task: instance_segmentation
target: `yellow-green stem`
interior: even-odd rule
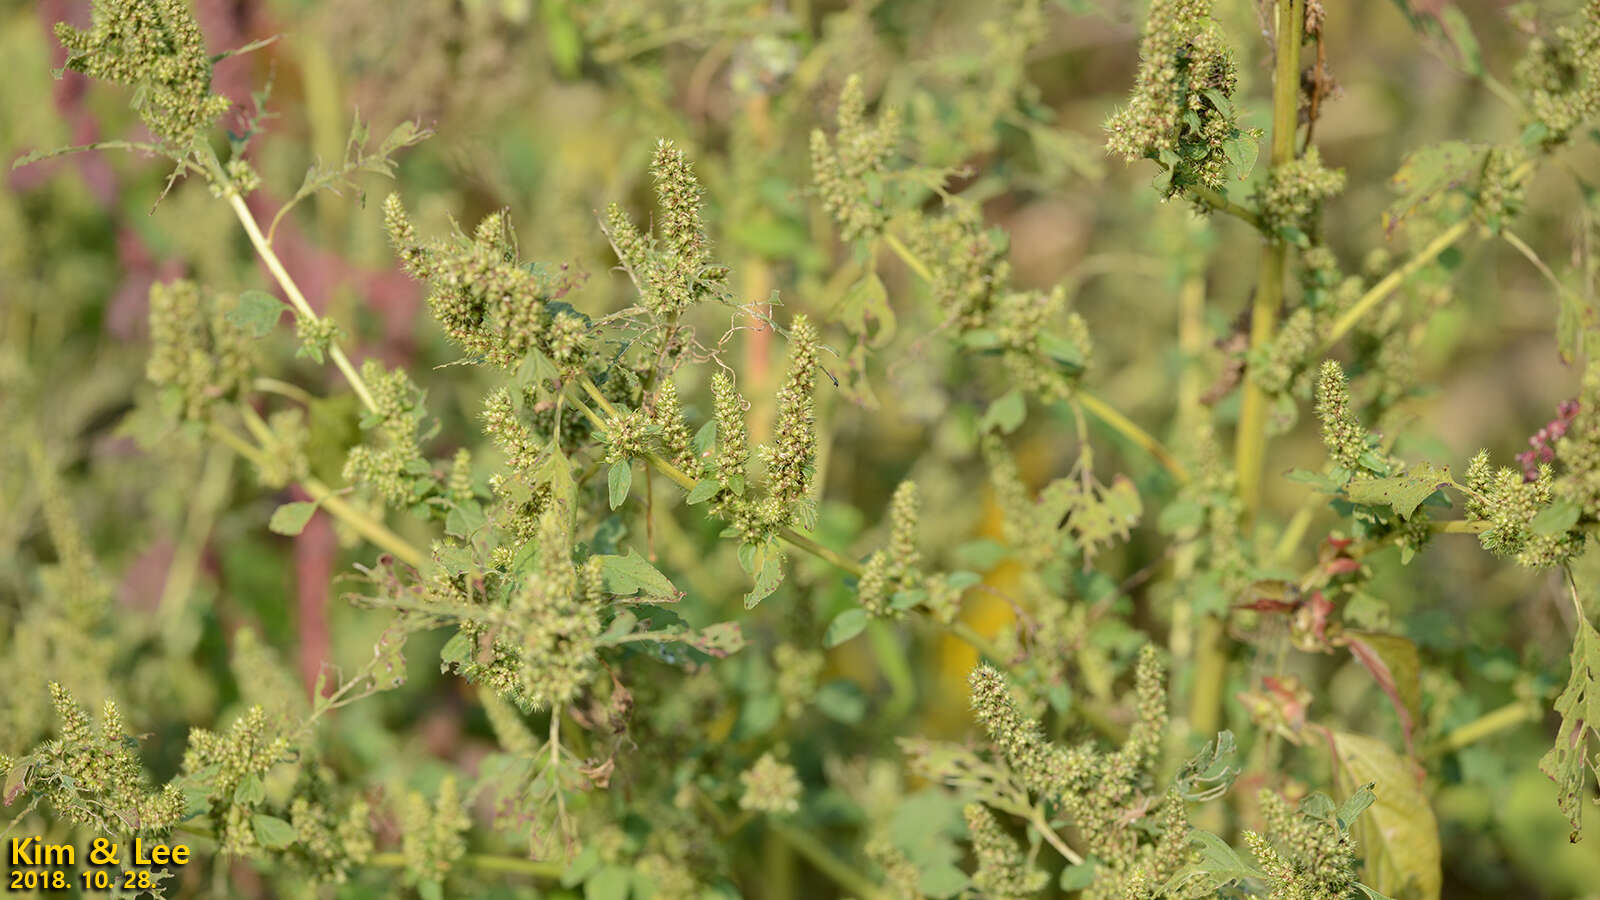
[[[1300,54],[1305,0],[1278,0],[1274,5],[1277,33],[1270,162],[1274,170],[1293,161],[1299,109],[1300,85]],[[1259,507],[1266,440],[1267,397],[1252,378],[1246,378],[1236,436],[1235,467],[1238,489],[1248,523]],[[1250,348],[1253,354],[1261,352],[1273,338],[1283,298],[1287,245],[1275,236],[1269,236],[1262,249],[1251,319]]]
[[[422,567],[427,560],[427,555],[378,521],[348,503],[318,479],[308,478],[298,482],[315,503],[375,545],[389,552],[398,559],[414,567]],[[262,449],[250,443],[220,424],[212,423],[207,432],[261,468],[270,465],[270,461]]]
[[[208,161],[211,177],[215,184],[225,192],[226,200],[240,222],[256,251],[284,292],[299,317],[316,320],[318,316],[285,268],[258,225],[239,192],[233,186],[213,155]],[[329,356],[369,411],[376,411],[376,406],[370,390],[345,353],[337,344],[330,344],[328,351]]]
[[[466,854],[455,863],[481,872],[497,872],[524,875],[547,880],[559,879],[568,866],[562,863],[539,861],[519,857],[485,854]],[[374,854],[367,862],[371,867],[402,868],[406,865],[404,854],[387,852]]]
[[[889,900],[889,895],[871,879],[833,854],[825,845],[810,833],[769,817],[768,828],[814,867],[859,900]]]
[[[1516,701],[1486,714],[1475,720],[1453,730],[1425,748],[1422,754],[1423,758],[1431,758],[1463,748],[1492,735],[1540,718],[1543,711],[1538,705],[1527,701]]]

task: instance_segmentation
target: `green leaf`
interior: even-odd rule
[[[697,431],[691,443],[696,455],[702,457],[712,449],[715,443],[716,435],[716,422],[712,420],[705,423]]]
[[[487,523],[486,516],[480,504],[471,501],[453,505],[446,517],[445,532],[452,536],[464,539],[468,538]]]
[[[1164,885],[1163,891],[1169,896],[1202,896],[1205,891],[1215,891],[1231,883],[1250,878],[1261,879],[1264,874],[1246,862],[1221,838],[1203,830],[1196,829],[1190,833],[1190,842],[1199,850],[1199,859],[1176,872]]]
[[[1558,785],[1558,806],[1572,825],[1571,841],[1576,842],[1581,834],[1586,772],[1591,769],[1600,780],[1600,752],[1591,745],[1600,739],[1600,633],[1590,624],[1580,608],[1578,625],[1570,658],[1571,672],[1567,685],[1554,704],[1554,709],[1562,718],[1554,745],[1540,760],[1539,769]]]
[[[1081,863],[1066,866],[1060,874],[1059,885],[1062,890],[1069,891],[1081,891],[1092,885],[1096,876],[1096,860],[1092,856]]]
[[[869,620],[868,612],[862,607],[852,607],[838,614],[829,625],[825,633],[823,641],[824,646],[830,648],[835,647],[855,637],[864,630]]]
[[[267,335],[276,327],[281,315],[289,307],[284,302],[269,294],[259,290],[248,290],[241,293],[234,307],[226,313],[225,319],[246,333],[250,337],[258,339]]]
[[[1534,534],[1544,536],[1556,536],[1571,530],[1577,523],[1581,515],[1581,507],[1571,499],[1562,498],[1556,500],[1549,506],[1541,510],[1530,522],[1530,528]]]
[[[1336,781],[1342,790],[1355,793],[1364,785],[1376,784],[1376,799],[1352,832],[1365,854],[1363,881],[1382,893],[1422,900],[1439,900],[1442,888],[1441,852],[1437,822],[1413,766],[1384,743],[1373,738],[1333,730],[1331,737],[1336,763]]]
[[[1467,73],[1480,77],[1484,72],[1484,64],[1480,48],[1469,21],[1459,8],[1453,5],[1445,5],[1438,13],[1439,23],[1459,53],[1463,67]]]
[[[280,505],[269,518],[268,529],[277,534],[292,536],[299,535],[306,526],[318,507],[318,503],[297,501]]]
[[[1385,232],[1391,232],[1408,217],[1417,213],[1444,218],[1455,213],[1455,209],[1445,206],[1450,194],[1469,185],[1481,169],[1486,148],[1459,141],[1446,141],[1425,146],[1411,153],[1391,180],[1391,185],[1401,196],[1382,214]]]
[[[255,814],[250,818],[257,841],[266,849],[282,849],[293,843],[297,837],[297,832],[290,823],[279,818],[264,814]]]
[[[576,486],[571,473],[570,462],[553,438],[543,451],[544,459],[534,470],[533,477],[540,482],[548,484],[551,492],[550,500],[570,517],[575,509]]]
[[[673,600],[681,596],[670,580],[630,547],[626,556],[609,555],[600,557],[603,582],[606,591],[617,596],[630,596],[639,594]]]
[[[962,333],[961,338],[962,343],[970,349],[984,351],[998,349],[1002,343],[998,333],[989,329],[973,329]]]
[[[765,554],[751,590],[744,597],[745,609],[752,609],[775,591],[781,583],[783,575],[782,562],[782,555],[774,550],[769,550]]]
[[[249,773],[240,780],[233,793],[233,803],[253,806],[261,803],[265,798],[265,789],[260,777],[255,773]]]
[[[611,509],[616,509],[625,501],[629,493],[632,481],[632,473],[631,462],[625,459],[621,459],[612,463],[608,472],[609,503]]]
[[[1027,410],[1024,395],[1020,389],[1013,389],[994,401],[986,411],[979,424],[980,429],[986,431],[992,428],[997,428],[1004,433],[1013,433],[1025,419]]]
[[[1376,800],[1376,795],[1373,790],[1374,784],[1370,783],[1363,786],[1349,797],[1339,808],[1336,814],[1338,825],[1342,830],[1347,831],[1351,828],[1360,815],[1368,809]]]
[[[584,883],[584,900],[627,900],[632,880],[630,869],[624,866],[608,864],[595,871]]]
[[[1036,340],[1040,351],[1057,363],[1070,374],[1078,374],[1084,370],[1082,349],[1074,342],[1050,333],[1040,333]]]
[[[717,479],[707,476],[700,479],[688,493],[686,501],[687,505],[695,505],[708,500],[715,496],[721,489],[722,485]]]
[[[940,900],[955,896],[965,889],[970,883],[970,877],[959,868],[949,863],[942,863],[919,872],[918,889],[923,895]]]
[[[819,710],[831,718],[845,724],[855,724],[861,721],[866,712],[867,700],[860,688],[853,682],[841,679],[832,681],[822,687],[815,695],[815,702]]]
[[[1350,481],[1345,487],[1345,494],[1354,503],[1371,506],[1389,505],[1403,519],[1409,519],[1419,505],[1437,490],[1453,483],[1448,467],[1423,462],[1415,466],[1405,474],[1391,477]]]
[[[598,845],[588,842],[567,867],[560,877],[560,885],[565,888],[573,888],[583,883],[601,864]]]
[[[1173,535],[1185,530],[1200,527],[1204,522],[1206,507],[1201,503],[1191,500],[1179,499],[1165,506],[1157,519],[1157,530],[1164,535]]]
[[[836,311],[836,317],[852,333],[867,340],[868,346],[881,347],[893,338],[896,328],[896,317],[888,301],[886,288],[875,270],[871,270],[847,290]],[[875,320],[878,325],[873,334],[869,322]]]

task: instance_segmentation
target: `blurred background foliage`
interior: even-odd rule
[[[410,118],[436,134],[401,157],[396,184],[424,234],[508,208],[525,256],[583,274],[573,305],[595,316],[634,302],[596,217],[613,200],[643,222],[651,211],[647,166],[658,137],[679,142],[703,179],[718,258],[732,267],[737,296],[837,320],[859,266],[810,192],[809,131],[829,127],[844,78],[858,72],[874,105],[899,108],[918,165],[962,169],[948,185],[1006,232],[1019,286],[1065,285],[1094,337],[1093,389],[1168,444],[1183,448],[1178,398],[1218,379],[1254,283],[1257,236],[1239,223],[1159,201],[1149,164],[1123,165],[1104,156],[1101,126],[1133,81],[1142,4],[1091,0],[1027,3],[486,0],[198,2],[198,15],[214,52],[282,34],[266,49],[219,63],[214,87],[244,111],[268,84],[266,133],[250,151],[265,184],[250,205],[266,221],[314,160],[340,159],[357,113],[377,135]],[[265,276],[223,203],[139,155],[96,152],[11,170],[0,204],[0,621],[5,751],[27,746],[52,728],[41,671],[54,672],[85,704],[118,697],[156,773],[175,770],[187,727],[219,721],[242,700],[229,649],[247,625],[309,686],[325,662],[350,666],[368,656],[386,616],[341,602],[352,567],[374,553],[320,516],[293,539],[262,527],[286,493],[265,490],[229,455],[188,439],[141,446],[148,286],[185,275],[224,292],[261,286]],[[827,564],[800,558],[794,579],[749,615],[735,548],[693,512],[626,524],[687,593],[682,614],[692,621],[740,620],[751,645],[692,681],[629,684],[638,702],[682,717],[683,740],[637,746],[630,766],[680,767],[702,753],[733,772],[778,745],[799,768],[817,828],[846,829],[887,818],[907,832],[957,815],[898,765],[894,734],[958,737],[970,733],[966,680],[976,653],[947,635],[879,630],[828,653],[821,685],[799,718],[782,712],[774,646],[818,647],[822,628],[854,595]],[[923,552],[940,566],[981,570],[994,592],[970,591],[962,617],[985,635],[1008,626],[1015,565],[998,558],[999,517],[977,454],[979,416],[1009,385],[926,338],[940,323],[908,269],[885,265],[890,318],[874,308],[869,354],[835,327],[822,391],[821,538],[834,547],[875,546],[893,485],[912,476],[923,490]],[[1581,369],[1556,353],[1554,290],[1529,262],[1502,242],[1468,242],[1401,292],[1424,329],[1404,360],[1416,389],[1389,426],[1401,455],[1464,462],[1480,447],[1508,459],[1577,391]],[[1324,213],[1327,243],[1354,265],[1375,245],[1403,258],[1413,236],[1382,227],[1393,175],[1409,151],[1448,138],[1504,142],[1524,124],[1438,31],[1416,30],[1392,0],[1353,0],[1328,8],[1325,64],[1341,86],[1315,130],[1326,163],[1345,169],[1350,187]],[[1421,744],[1520,699],[1544,709],[1564,673],[1574,622],[1560,577],[1496,562],[1464,535],[1443,535],[1407,566],[1390,550],[1371,557],[1370,616],[1423,647]],[[1431,754],[1427,787],[1439,821],[1447,897],[1595,897],[1600,873],[1594,839],[1573,846],[1537,762],[1554,731],[1543,715],[1466,747]],[[463,366],[393,262],[373,199],[348,191],[300,204],[278,228],[277,249],[313,303],[345,325],[357,354],[408,367],[444,425],[429,454],[482,444],[476,416],[488,379]],[[472,687],[437,672],[436,648],[415,639],[406,686],[342,710],[325,725],[329,760],[378,789],[432,788],[447,770],[475,767],[495,746]],[[86,2],[0,4],[0,153],[138,135],[122,92],[50,73],[64,61],[50,24],[88,20]],[[1104,671],[1071,690],[1109,701],[1147,633],[1171,651],[1178,709],[1191,690],[1193,641],[1184,582],[1145,577],[1166,549],[1149,499],[1144,522],[1082,578],[1099,616],[1088,635]],[[1592,291],[1595,198],[1554,177],[1535,181],[1516,231],[1576,287]],[[1288,652],[1279,668],[1309,685],[1311,716],[1398,741],[1392,710],[1353,659]],[[36,608],[40,572],[64,563],[50,505],[64,504],[114,599],[111,633]],[[312,413],[313,467],[332,483],[355,432],[355,408],[328,368],[294,358],[286,332],[268,340],[282,378],[328,399]],[[756,441],[769,434],[783,353],[768,330],[735,314],[722,360],[739,371]],[[818,897],[833,889],[792,856],[749,835],[717,852],[749,896]],[[1312,491],[1280,475],[1324,460],[1309,408],[1271,446],[1261,528],[1269,540]],[[1033,416],[1011,442],[1025,480],[1036,487],[1069,471],[1078,454],[1075,425],[1065,407]],[[1253,2],[1219,0],[1215,12],[1239,50],[1245,123],[1267,125],[1267,47]],[[1484,69],[1507,78],[1526,41],[1504,3],[1418,0],[1423,21],[1449,7],[1471,24]],[[1108,429],[1090,428],[1103,481],[1121,472],[1150,498],[1171,494],[1170,476]],[[1238,693],[1256,688],[1275,638],[1247,633],[1226,687],[1226,720],[1250,755],[1254,730]],[[1180,294],[1187,283],[1204,294],[1204,334],[1180,344]],[[1285,569],[1300,571],[1337,520],[1319,507]],[[1295,748],[1281,764],[1314,786],[1330,779],[1314,748]],[[232,896],[268,895],[273,889],[242,865],[216,877]],[[1578,141],[1559,157],[1573,173],[1595,172],[1594,146]],[[381,872],[343,886],[340,896],[390,896]],[[1237,415],[1237,392],[1221,394],[1215,416],[1224,427]],[[483,839],[483,849],[522,852],[513,836]],[[526,889],[512,876],[482,889]],[[685,396],[707,397],[689,374]]]

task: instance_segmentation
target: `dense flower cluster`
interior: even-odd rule
[[[739,802],[742,809],[778,814],[798,812],[801,784],[794,768],[768,753],[758,759],[755,764],[740,775],[743,791]]]
[[[898,592],[917,590],[923,579],[917,542],[919,508],[916,484],[906,480],[897,487],[890,504],[890,538],[888,547],[872,552],[857,588],[861,605],[875,616],[896,616],[903,610],[890,605]]]
[[[989,810],[981,804],[973,803],[964,807],[964,815],[971,839],[977,866],[972,882],[982,896],[996,900],[1023,900],[1037,895],[1049,881],[1048,873],[1028,865],[1020,846],[1005,832]]]
[[[1290,232],[1310,234],[1315,231],[1313,217],[1320,204],[1343,190],[1345,179],[1343,171],[1324,167],[1317,146],[1311,145],[1303,155],[1291,161],[1272,167],[1260,188],[1257,199],[1267,226],[1276,234],[1283,235]]]
[[[516,239],[507,213],[500,211],[483,218],[470,240],[460,234],[449,240],[420,241],[399,196],[392,194],[384,202],[384,218],[389,237],[408,274],[429,284],[428,306],[447,334],[473,355],[508,370],[518,367],[530,351],[539,350],[566,372],[581,368],[586,331],[584,319],[572,311],[554,306],[574,285],[564,268],[551,271],[519,262]]]
[[[87,32],[59,22],[54,31],[69,54],[66,67],[95,78],[137,87],[134,103],[147,128],[175,154],[188,155],[198,132],[210,126],[229,106],[227,98],[210,93],[212,65],[204,39],[187,0],[104,0],[94,3],[92,26]]]
[[[887,218],[885,201],[887,166],[899,138],[899,115],[892,108],[884,111],[876,123],[867,122],[865,98],[860,77],[852,74],[846,81],[838,101],[836,134],[832,142],[819,128],[811,132],[810,147],[813,182],[825,208],[840,227],[842,238],[847,241],[876,236],[882,229]]]
[[[1525,56],[1518,64],[1516,73],[1525,91],[1532,116],[1545,130],[1544,139],[1548,142],[1560,142],[1600,110],[1600,2],[1590,0],[1585,5],[1581,23],[1558,26],[1551,37],[1534,37]]]
[[[386,371],[379,362],[368,359],[363,366],[363,376],[371,388],[376,408],[362,420],[362,426],[370,432],[369,442],[350,448],[344,468],[344,478],[370,487],[390,504],[404,508],[418,502],[439,487],[431,466],[423,455],[419,445],[420,430],[426,413],[425,396],[403,370]]]
[[[186,798],[175,784],[152,790],[148,776],[136,755],[116,702],[106,700],[98,731],[68,691],[52,681],[49,691],[60,723],[60,739],[46,743],[41,751],[24,761],[29,787],[40,792],[62,818],[72,823],[91,826],[103,833],[124,834],[166,831],[183,818],[187,810]]]
[[[1194,183],[1218,190],[1225,185],[1230,170],[1229,145],[1241,135],[1231,100],[1238,83],[1237,67],[1231,52],[1211,20],[1211,0],[1157,0],[1151,5],[1140,50],[1141,62],[1130,104],[1112,116],[1107,125],[1109,151],[1130,162],[1142,158],[1156,159],[1170,170],[1165,192],[1169,196]]]
[[[245,384],[254,362],[248,335],[226,315],[231,307],[203,294],[196,284],[185,279],[167,283],[152,283],[149,295],[149,318],[152,350],[146,369],[147,377],[158,386],[171,391],[181,415],[189,419],[200,419],[209,405],[222,398],[231,397]]]
[[[1020,712],[1004,677],[988,666],[977,667],[970,678],[973,711],[1013,778],[1031,793],[1039,795],[1068,816],[1090,851],[1108,871],[1108,876],[1097,879],[1088,896],[1102,898],[1121,896],[1118,892],[1125,883],[1161,884],[1187,860],[1188,824],[1182,798],[1168,791],[1164,796],[1154,793],[1152,781],[1167,723],[1166,688],[1158,652],[1147,644],[1139,656],[1136,672],[1136,717],[1121,748],[1106,753],[1086,745],[1065,748],[1046,740],[1040,722]],[[1153,809],[1161,825],[1153,842],[1132,810]]]
[[[650,169],[661,214],[656,235],[642,234],[615,203],[609,206],[604,220],[605,230],[620,261],[634,281],[647,308],[660,319],[674,319],[696,303],[725,296],[728,268],[713,262],[702,213],[702,189],[684,152],[669,140],[659,141]]]
[[[1266,827],[1264,831],[1245,831],[1244,838],[1272,887],[1273,900],[1341,900],[1350,896],[1355,886],[1355,847],[1350,835],[1331,815],[1314,813],[1315,806],[1308,802],[1293,810],[1277,792],[1263,790],[1259,795],[1260,808]],[[1323,806],[1332,807],[1324,798],[1319,798]]]

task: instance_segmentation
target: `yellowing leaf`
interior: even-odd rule
[[[1371,783],[1377,798],[1351,829],[1358,843],[1358,851],[1365,859],[1362,882],[1397,900],[1439,900],[1442,888],[1441,853],[1437,821],[1411,765],[1383,742],[1370,737],[1337,731],[1329,732],[1335,755],[1336,780],[1342,792],[1354,793]]]
[[[1593,770],[1600,779],[1600,752],[1593,747],[1600,739],[1600,633],[1580,613],[1579,622],[1571,655],[1571,673],[1568,684],[1554,705],[1562,720],[1554,745],[1541,759],[1539,769],[1558,784],[1558,804],[1572,825],[1571,842],[1577,842],[1581,834],[1583,794],[1587,771]]]

